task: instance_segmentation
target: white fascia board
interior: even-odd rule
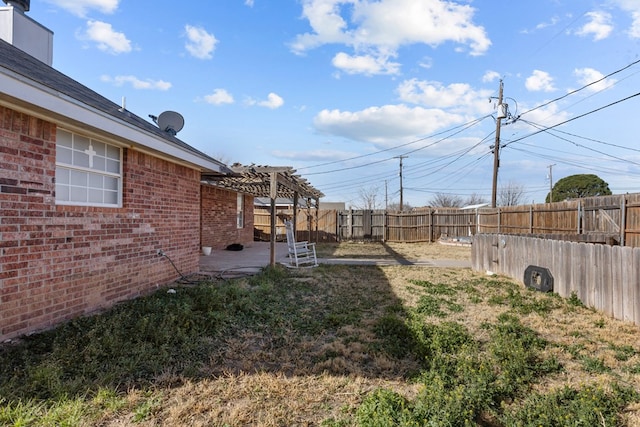
[[[133,147],[140,146],[197,166],[203,170],[209,172],[225,173],[224,165],[210,160],[147,132],[129,123],[118,119],[48,87],[37,84],[25,77],[14,73],[8,74],[6,70],[0,70],[0,94],[5,94],[39,108],[84,124],[85,126],[97,129],[111,134],[130,142]]]

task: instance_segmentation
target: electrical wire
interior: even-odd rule
[[[549,130],[576,120],[587,116],[594,113],[605,109],[626,101],[638,96],[640,96],[640,92],[634,94],[624,98],[618,100],[598,108],[571,118],[564,121],[545,128],[532,133],[513,140],[502,146],[503,147],[525,139]]]
[[[604,80],[633,66],[640,63],[640,59],[639,59],[617,70],[606,75],[599,79],[585,85],[578,89],[573,90],[568,92],[562,96],[556,98],[535,107],[522,113],[518,118],[524,115],[559,101],[583,90]]]
[[[403,156],[431,147],[454,136],[459,134],[477,124],[488,117],[490,117],[490,115],[477,119],[460,126],[453,128],[454,130],[464,126],[463,128],[445,137],[426,145],[413,150],[402,153]],[[360,168],[384,162],[397,157],[398,156],[392,156],[394,157],[386,158],[381,160],[363,164],[349,167],[320,172],[307,173],[306,176],[317,175],[339,172]],[[411,143],[423,141],[430,137],[425,137]],[[438,134],[445,133],[442,132]]]
[[[468,122],[443,131],[402,144],[362,155],[344,159],[298,168],[297,167],[297,171],[315,168],[339,163],[343,163],[352,160],[354,160],[374,155],[393,150],[420,142],[440,135],[448,132],[452,131],[461,127],[465,127],[473,125],[480,122],[490,116],[488,115],[483,117],[472,120]]]
[[[585,146],[574,141],[572,141],[567,138],[562,137],[553,133],[547,129],[540,125],[527,121],[523,120],[523,122],[528,124],[533,127],[541,130],[554,137],[564,141],[572,144],[578,147],[586,149],[597,153],[623,162],[630,163],[637,166],[640,166],[640,163],[635,162],[627,159],[622,158]]]

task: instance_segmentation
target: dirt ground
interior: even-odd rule
[[[318,257],[372,258],[377,259],[391,259],[398,257],[413,261],[431,259],[469,260],[471,256],[471,249],[470,245],[435,243],[397,243],[393,242],[381,243],[344,242],[339,244],[322,244],[318,245]]]

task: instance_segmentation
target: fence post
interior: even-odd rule
[[[433,236],[434,232],[433,227],[433,209],[431,208],[429,208],[429,243],[433,242]]]
[[[529,234],[533,234],[533,217],[534,219],[533,212],[533,205],[529,205],[529,223],[530,225],[529,230]]]
[[[497,226],[498,230],[498,234],[502,233],[501,232],[501,210],[502,209],[498,208],[498,214],[497,212],[498,218],[498,222]]]
[[[347,220],[348,232],[348,236],[351,241],[353,234],[353,210],[354,209],[350,208]]]
[[[383,213],[383,224],[382,237],[382,241],[383,243],[387,241],[387,213],[386,209]]]
[[[621,216],[620,233],[620,246],[625,246],[625,242],[626,222],[626,195],[622,196],[620,212]]]
[[[577,219],[577,234],[580,235],[582,230],[581,224],[582,222],[582,215],[583,217],[581,210],[581,200],[578,200]]]

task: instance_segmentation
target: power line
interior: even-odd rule
[[[554,134],[542,126],[528,121],[522,120],[526,123],[536,128],[548,133],[550,135],[561,140],[568,142],[578,147],[583,148],[614,159],[640,166],[640,163],[635,162],[630,160],[618,157],[583,145],[562,137]]]
[[[438,135],[462,127],[462,129],[447,136],[431,143],[413,150],[402,153],[401,155],[407,155],[431,147],[456,135],[472,127],[491,115],[486,116],[466,123],[466,124],[455,127],[447,131],[439,133]],[[386,158],[381,160],[354,166],[320,172],[305,173],[305,176],[317,175],[338,172],[355,169],[381,163],[395,157],[390,158]],[[403,146],[426,140],[431,137],[426,137],[413,142],[401,145]],[[377,154],[381,152],[392,150],[390,148],[373,154]],[[344,162],[344,160],[337,162],[331,162],[331,164],[340,163]],[[370,155],[370,154],[359,156],[360,157],[364,157]],[[304,169],[305,168],[300,168],[297,170]]]
[[[462,127],[466,128],[478,123],[490,116],[488,115],[483,117],[472,120],[468,122],[443,131],[439,132],[402,144],[385,149],[366,154],[324,163],[298,168],[297,169],[298,171],[302,170],[315,168],[349,161],[371,156],[393,150],[420,142],[446,133]]]
[[[573,121],[587,116],[594,113],[631,99],[640,95],[640,92],[634,94],[601,107],[583,114],[573,117],[564,121],[529,134],[511,141],[503,146],[509,145],[527,138],[538,134]]]
[[[544,103],[524,112],[518,116],[518,118],[526,114],[561,100],[576,93],[581,91],[606,79],[631,67],[639,63],[640,63],[640,59],[629,64],[624,67],[617,70],[606,75],[601,78],[581,87],[581,88],[573,90],[569,92],[564,95]]]

